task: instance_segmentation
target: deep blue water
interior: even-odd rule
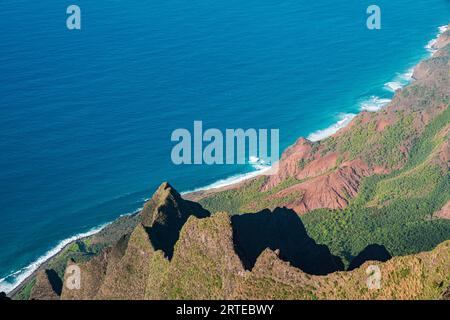
[[[427,54],[424,46],[436,35],[438,27],[450,22],[450,0],[409,1],[403,0],[375,0],[382,10],[382,30],[372,32],[366,28],[366,7],[375,1],[352,0],[342,1],[321,0],[311,1],[227,0],[163,1],[109,0],[43,1],[1,0],[0,7],[0,279],[18,271],[23,275],[24,268],[69,237],[84,232],[140,207],[162,181],[168,180],[180,191],[191,190],[252,169],[248,166],[174,166],[170,159],[171,148],[170,133],[177,128],[192,128],[193,120],[202,120],[205,127],[228,128],[280,128],[281,149],[293,143],[296,138],[330,126],[347,114],[359,112],[362,102],[373,96],[388,98],[393,94],[384,88],[385,83],[395,80]],[[66,9],[73,2],[82,9],[82,31],[68,31],[65,25]],[[0,291],[10,289],[7,283],[16,281],[17,277],[9,277],[1,284]]]

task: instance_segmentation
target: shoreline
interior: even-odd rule
[[[5,291],[9,297],[16,295],[24,286],[28,281],[34,277],[38,272],[46,267],[51,259],[58,255],[68,247],[77,241],[92,237],[117,220],[102,224],[87,231],[62,240],[53,248],[49,250],[27,266],[20,269],[0,279],[0,292]],[[376,112],[388,105],[391,101],[391,99],[374,96],[358,102],[360,109],[357,114],[349,113],[344,113],[339,115],[339,120],[326,128],[312,132],[308,135],[307,139],[314,142],[319,141],[331,136],[351,123],[352,119],[363,112]],[[195,189],[182,192],[183,197],[200,196],[206,195],[210,193],[237,187],[249,180],[262,175],[272,167],[260,167],[254,166],[256,170],[222,179],[206,186]],[[437,27],[439,31],[434,39],[430,40],[424,48],[428,51],[429,55],[424,55],[416,65],[405,72],[397,74],[392,81],[385,83],[384,89],[392,94],[408,85],[414,80],[412,76],[415,68],[422,61],[432,56],[436,51],[434,47],[438,41],[439,37],[448,30],[450,25]],[[4,281],[11,277],[15,277],[15,281],[11,283]],[[136,214],[141,211],[141,207],[128,215]]]
[[[8,296],[16,294],[21,288],[26,283],[32,278],[36,275],[36,273],[45,268],[49,261],[65,250],[68,247],[77,241],[85,239],[93,236],[98,233],[113,222],[109,222],[101,225],[97,227],[92,228],[86,232],[80,233],[59,242],[57,246],[49,250],[35,261],[29,265],[9,275],[4,278],[0,279],[0,281],[3,281],[9,277],[13,276],[18,273],[17,280],[17,285],[11,284],[11,288],[9,291],[5,291]],[[2,288],[0,291],[6,290]]]
[[[85,239],[95,234],[93,234],[88,236],[79,238],[80,239],[73,240],[62,247],[61,250],[54,254],[50,256],[28,275],[27,275],[19,282],[17,286],[13,287],[14,288],[10,290],[12,291],[7,292],[7,296],[11,298],[20,292],[23,288],[28,282],[29,281],[37,275],[37,273],[46,268],[51,259],[55,258],[56,256],[62,252],[71,245],[77,241]]]
[[[340,130],[348,126],[354,118],[363,112],[376,112],[387,106],[391,101],[397,90],[400,90],[414,81],[413,74],[416,67],[424,60],[432,57],[437,50],[433,48],[437,43],[440,36],[450,29],[450,24],[437,27],[438,31],[435,38],[429,41],[423,48],[427,51],[414,66],[401,73],[397,73],[391,80],[385,83],[383,89],[390,94],[390,98],[372,95],[356,102],[359,107],[358,113],[340,113],[336,122],[325,128],[314,131],[309,134],[305,139],[315,142],[325,139],[333,135]],[[181,192],[182,195],[188,195],[200,193],[209,193],[209,191],[217,191],[232,188],[260,175],[261,175],[272,167],[267,167],[256,171],[235,175],[228,178],[222,179],[206,186],[187,191]],[[248,178],[243,177],[248,175]],[[229,181],[229,183],[223,183]]]

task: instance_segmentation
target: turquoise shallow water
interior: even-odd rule
[[[35,266],[37,261],[63,241],[139,208],[160,182],[168,180],[180,191],[192,190],[255,169],[249,166],[174,166],[170,160],[170,133],[177,128],[192,128],[193,120],[202,120],[205,127],[226,128],[280,128],[281,149],[287,147],[300,135],[317,138],[329,132],[317,132],[342,120],[341,125],[362,108],[375,109],[392,96],[390,89],[407,82],[406,72],[428,53],[424,47],[436,35],[438,27],[450,22],[450,0],[430,0],[423,2],[378,0],[377,4],[382,8],[382,30],[370,32],[365,26],[367,1],[353,0],[338,4],[331,0],[303,1],[221,1],[150,1],[122,0],[76,1],[82,11],[82,31],[68,31],[65,26],[67,4],[60,1],[3,0],[0,5],[0,193],[0,290],[7,290]]]

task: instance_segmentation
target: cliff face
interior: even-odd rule
[[[435,44],[437,50],[431,58],[420,63],[414,71],[415,82],[396,93],[391,103],[384,109],[374,113],[364,112],[354,118],[350,125],[323,141],[314,143],[302,138],[282,154],[278,175],[256,178],[226,189],[190,194],[185,199],[167,183],[162,184],[138,215],[120,219],[100,233],[80,243],[76,249],[69,248],[51,261],[47,269],[38,273],[32,283],[31,298],[40,299],[327,299],[436,299],[447,297],[450,282],[450,223],[448,211],[450,198],[450,32],[445,32]],[[81,269],[81,288],[73,291],[62,285],[69,276],[61,277],[61,270],[75,263]],[[368,266],[380,269],[382,290],[368,289]]]
[[[77,291],[64,286],[61,299],[104,299],[205,298],[228,298],[233,297],[240,278],[252,269],[260,253],[266,248],[278,249],[284,260],[313,274],[325,274],[344,269],[338,257],[332,256],[326,246],[317,245],[308,235],[299,217],[292,211],[280,209],[241,216],[231,217],[226,213],[217,213],[212,216],[198,205],[182,199],[176,191],[165,182],[158,190],[140,214],[141,221],[130,234],[125,236],[114,246],[105,250],[87,262],[76,264],[81,269],[82,287]],[[161,224],[171,232],[152,233],[152,229],[157,223]],[[163,244],[158,250],[154,244]],[[39,281],[36,288],[43,287]],[[65,274],[65,283],[69,275]],[[68,267],[75,263],[69,262]],[[197,211],[190,211],[193,207]]]
[[[172,257],[175,244],[178,240],[181,229],[190,216],[205,218],[209,213],[198,204],[182,199],[178,192],[167,183],[163,183],[144,207],[139,216],[140,221],[130,233],[125,235],[111,248],[106,249],[99,255],[87,262],[80,264],[83,277],[87,285],[81,290],[69,290],[65,288],[62,293],[62,299],[143,299],[146,294],[146,289],[149,276],[152,268],[148,260],[157,259],[164,260]]]
[[[61,298],[66,299],[326,299],[434,299],[442,297],[448,284],[448,272],[450,268],[450,242],[445,242],[432,251],[412,256],[396,257],[386,262],[360,260],[362,265],[350,272],[334,272],[324,276],[311,275],[292,265],[288,258],[284,246],[280,243],[281,250],[262,249],[252,267],[246,268],[240,257],[246,257],[245,251],[238,254],[239,248],[236,242],[236,227],[228,214],[219,212],[213,216],[201,219],[191,216],[182,228],[171,260],[164,256],[162,250],[155,251],[148,239],[142,226],[138,225],[131,235],[122,257],[115,256],[110,250],[88,262],[80,264],[82,278],[80,290],[70,290],[64,287]],[[371,265],[376,265],[382,272],[382,290],[372,290],[367,287],[367,269]],[[40,296],[46,299],[55,296]],[[42,290],[39,283],[36,290]],[[260,238],[265,238],[266,234],[261,234]],[[272,212],[263,214],[280,214]],[[370,255],[366,255],[366,259],[370,259]]]
[[[54,271],[50,270],[43,270],[37,274],[35,281],[36,282],[32,290],[30,299],[39,300],[59,300],[61,292],[62,286],[61,280],[55,275]]]
[[[191,215],[201,218],[209,216],[211,214],[202,208],[199,204],[182,199],[179,193],[175,190],[167,183],[163,183],[158,189],[153,197],[145,205],[141,213],[142,225],[148,234],[151,241],[156,250],[160,249],[170,258],[173,253],[174,246],[178,238],[180,230],[187,220]]]
[[[230,297],[235,290],[236,282],[245,272],[243,264],[234,250],[232,226],[228,213],[218,213],[211,217],[204,219],[190,218],[181,231],[179,243],[177,243],[174,256],[168,267],[166,281],[162,286],[165,293],[165,297],[171,299],[225,299]],[[152,288],[151,282],[148,288]]]
[[[260,256],[254,269],[241,281],[235,296],[241,299],[368,299],[441,299],[445,290],[446,280],[450,266],[449,252],[450,248],[450,242],[445,242],[432,251],[420,254],[416,256],[396,257],[384,263],[376,262],[365,262],[361,267],[349,272],[337,272],[324,277],[310,276],[290,266],[279,258],[275,252],[267,250]],[[367,271],[370,266],[376,266],[380,272],[380,290],[366,285],[370,275]]]

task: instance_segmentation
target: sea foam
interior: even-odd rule
[[[438,33],[437,37],[429,41],[428,43],[425,47],[426,50],[432,54],[434,54],[437,50],[435,47],[439,37],[448,30],[448,26],[446,25],[438,28]]]
[[[22,282],[31,275],[44,263],[51,258],[59,253],[69,244],[73,242],[93,235],[99,232],[112,223],[113,222],[108,222],[91,229],[86,232],[77,234],[61,241],[53,248],[41,256],[35,261],[27,266],[19,270],[12,273],[5,277],[0,279],[0,292],[4,291],[4,292],[8,293],[15,289]],[[118,218],[131,215],[141,211],[144,207],[140,207],[140,208],[128,213],[121,214]],[[148,201],[150,199],[143,199],[144,201]]]
[[[316,131],[310,134],[307,138],[308,140],[313,141],[313,142],[322,140],[332,135],[342,128],[346,127],[356,115],[356,114],[351,113],[347,113],[345,114],[341,114],[338,116],[339,120],[331,126],[321,130]]]
[[[367,99],[362,101],[360,104],[360,110],[364,111],[375,112],[379,110],[391,102],[391,99],[386,98],[382,98],[375,96],[371,96],[371,97]]]
[[[413,77],[414,68],[409,68],[405,73],[397,74],[395,78],[391,81],[386,83],[383,87],[387,90],[394,93],[398,90],[401,89],[413,81]],[[425,48],[432,56],[437,50],[435,47],[439,37],[448,30],[448,26],[440,26],[438,29],[437,37],[429,41],[425,47]]]
[[[409,68],[406,72],[397,74],[393,80],[385,84],[384,88],[389,91],[394,93],[398,90],[401,89],[407,85],[413,80],[412,75],[413,77],[414,68]]]
[[[12,273],[4,278],[0,279],[0,292],[3,291],[8,293],[14,289],[23,281],[28,277],[35,271],[45,262],[49,259],[57,254],[62,250],[69,244],[74,241],[90,236],[97,233],[110,223],[106,223],[90,230],[84,233],[77,234],[60,242],[53,248],[40,257],[35,261],[29,265],[19,270]]]
[[[191,190],[181,192],[182,195],[194,192],[220,188],[236,184],[241,182],[258,176],[268,172],[272,169],[272,166],[263,164],[258,161],[258,162],[252,164],[254,171],[249,172],[242,174],[234,175],[230,177],[223,179],[217,181],[211,184],[198,188]]]

